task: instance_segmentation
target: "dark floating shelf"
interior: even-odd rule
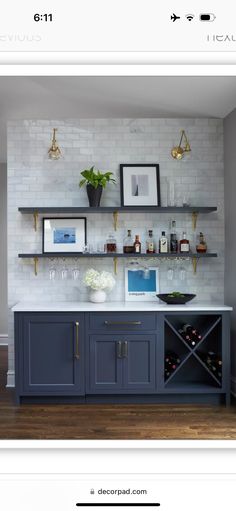
[[[18,254],[18,258],[56,258],[60,257],[77,258],[77,257],[84,258],[131,258],[135,259],[140,258],[149,258],[147,259],[155,258],[159,259],[164,258],[180,258],[184,259],[189,258],[208,258],[217,257],[217,253],[207,253],[203,254],[197,253],[192,253],[185,255],[177,253],[177,254],[170,253],[164,254],[155,253],[153,254],[136,254],[132,253],[128,254],[120,253],[82,253],[78,252],[72,253],[56,253],[24,253]]]
[[[136,212],[140,211],[144,212],[163,213],[168,213],[172,212],[177,213],[191,213],[195,212],[202,213],[208,213],[217,211],[217,207],[194,206],[178,207],[170,207],[142,206],[119,206],[113,205],[115,206],[94,207],[90,207],[86,206],[82,207],[19,207],[17,210],[23,214],[42,214],[46,213],[50,214],[59,213],[69,213],[73,214],[86,213],[101,213],[126,212]]]
[[[37,231],[39,218],[39,214],[70,214],[72,215],[84,213],[111,213],[113,217],[114,230],[117,231],[118,219],[118,214],[127,212],[132,213],[142,212],[147,213],[182,213],[180,214],[190,213],[192,217],[192,227],[195,231],[199,213],[209,213],[217,211],[217,207],[213,206],[206,207],[204,206],[169,207],[143,206],[115,206],[95,207],[84,206],[80,207],[19,207],[18,211],[23,214],[33,214],[34,230]],[[26,253],[18,254],[18,258],[34,259],[35,275],[37,275],[37,270],[38,260],[44,258],[113,258],[114,262],[114,272],[117,273],[117,258],[146,258],[150,259],[155,258],[159,259],[172,258],[184,259],[188,258],[192,259],[193,270],[196,274],[197,263],[200,258],[213,258],[217,257],[217,253],[208,253],[204,254],[192,253],[186,255],[169,253],[167,254],[147,254],[101,253],[93,253],[89,254],[79,253],[59,253]]]

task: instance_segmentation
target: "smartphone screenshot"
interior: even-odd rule
[[[0,22],[0,454],[0,503],[4,509],[80,509],[84,511],[147,511],[214,507],[232,509],[236,460],[235,263],[235,212],[236,56],[235,7],[229,2],[184,2],[175,7],[169,2],[162,6],[151,0],[69,2],[65,5],[24,1],[19,5],[10,1],[4,7]]]

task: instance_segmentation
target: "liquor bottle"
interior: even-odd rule
[[[168,253],[168,240],[165,234],[165,231],[162,231],[162,236],[160,237],[159,244],[159,252],[162,253]]]
[[[140,254],[141,252],[141,248],[140,235],[135,235],[135,241],[133,247],[134,247],[134,251],[136,254]]]
[[[178,251],[178,243],[176,231],[176,221],[172,219],[171,224],[170,242],[170,252],[173,253],[177,253]]]
[[[131,232],[130,228],[127,232],[127,235],[124,240],[123,245],[123,252],[126,253],[133,253],[134,251],[134,244],[132,240]]]
[[[153,232],[154,231],[150,230],[148,232],[148,237],[146,241],[146,253],[149,254],[155,253],[155,245],[153,237]]]
[[[183,232],[183,237],[181,241],[180,239],[179,246],[180,253],[189,253],[190,251],[190,244],[188,238],[187,240],[186,232]]]
[[[207,246],[205,238],[202,232],[200,232],[198,237],[198,241],[196,247],[196,251],[199,253],[206,253],[207,251]]]
[[[115,253],[117,248],[116,240],[115,237],[111,234],[110,233],[106,241],[105,247],[105,251],[108,253]]]

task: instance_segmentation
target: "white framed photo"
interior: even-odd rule
[[[87,241],[86,222],[86,218],[72,218],[64,217],[66,218],[59,217],[61,218],[43,218],[43,253],[83,253]]]
[[[157,301],[156,295],[159,294],[159,269],[155,267],[150,267],[146,269],[139,268],[135,268],[125,267],[125,301]]]
[[[121,204],[123,206],[127,206],[138,207],[142,206],[157,207],[161,207],[160,192],[160,179],[159,164],[120,164],[120,182]]]

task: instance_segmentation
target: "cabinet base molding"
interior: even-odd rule
[[[172,404],[176,405],[187,404],[192,404],[225,405],[227,400],[226,395],[224,394],[198,394],[194,395],[186,394],[175,396],[172,394],[160,394],[156,395],[90,395],[84,397],[74,396],[34,396],[36,397],[28,396],[23,396],[16,399],[17,404],[76,404],[110,404],[114,405],[125,404]]]

